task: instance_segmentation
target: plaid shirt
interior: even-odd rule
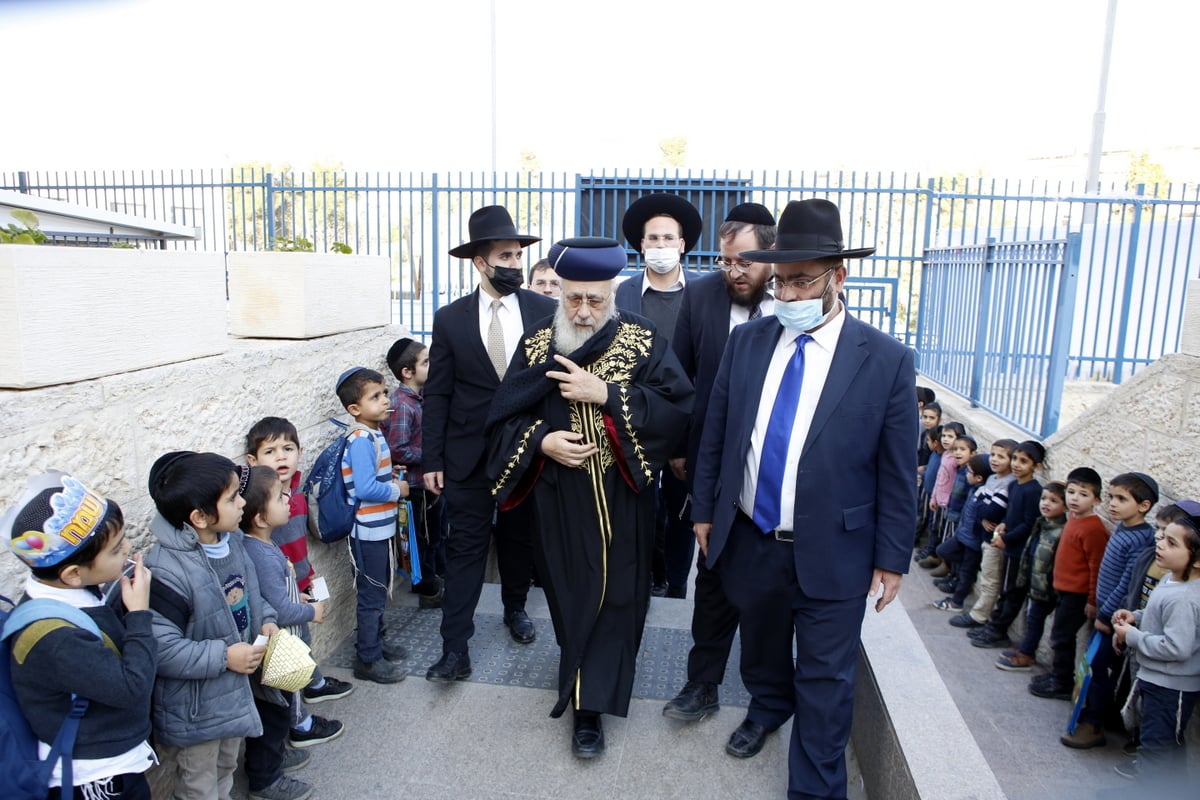
[[[381,425],[389,446],[393,463],[404,466],[406,470],[405,479],[411,488],[423,488],[422,453],[422,433],[423,395],[401,383],[392,394],[391,402],[392,410],[388,420]]]

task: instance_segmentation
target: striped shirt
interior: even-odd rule
[[[398,485],[394,482],[389,448],[382,432],[356,426],[349,432],[349,441],[342,463],[342,474],[350,499],[362,502],[356,514],[356,523],[351,535],[363,541],[382,541],[391,538],[396,533],[397,508],[400,492]]]
[[[1099,570],[1096,592],[1098,609],[1097,619],[1110,625],[1112,615],[1123,605],[1132,575],[1134,563],[1145,548],[1154,543],[1155,527],[1144,521],[1137,525],[1126,527],[1124,523],[1119,524],[1110,536]]]

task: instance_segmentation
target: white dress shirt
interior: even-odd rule
[[[731,303],[730,314],[729,330],[732,331],[734,327],[749,320],[750,308],[736,303]],[[761,316],[772,316],[774,309],[774,299],[770,294],[766,294],[759,304]]]
[[[505,364],[510,364],[524,331],[517,293],[513,293],[499,298],[502,304],[497,309],[503,330],[505,351]],[[488,340],[488,332],[491,324],[492,312],[491,304],[494,298],[480,287],[478,291],[479,301],[479,327],[481,339],[486,351]]]
[[[829,372],[833,356],[845,319],[845,310],[839,307],[838,313],[821,328],[809,334],[813,338],[805,347],[804,372],[795,419],[788,445],[782,484],[779,530],[790,531],[793,527],[798,462]],[[795,342],[800,333],[785,328],[773,352],[760,397],[749,449],[744,466],[742,489],[739,504],[748,517],[753,514],[759,464],[768,423],[785,368],[795,351]]]

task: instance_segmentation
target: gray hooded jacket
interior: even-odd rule
[[[250,682],[258,678],[229,671],[226,667],[226,647],[243,641],[222,588],[221,581],[202,548],[193,527],[176,528],[158,514],[149,527],[157,540],[144,561],[153,574],[151,597],[152,625],[160,653],[152,702],[152,723],[157,743],[183,747],[224,738],[254,737],[263,734]],[[230,551],[244,564],[251,641],[265,622],[275,622],[275,610],[261,598],[253,562],[244,549],[240,531],[229,534]]]

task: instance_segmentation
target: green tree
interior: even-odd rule
[[[687,137],[681,135],[662,139],[657,143],[661,153],[660,166],[681,168],[687,165]]]
[[[1138,184],[1145,184],[1146,196],[1155,197],[1165,196],[1169,182],[1164,165],[1152,160],[1148,151],[1143,151],[1131,154],[1126,182],[1129,189],[1134,190]]]
[[[231,221],[229,247],[236,250],[271,249],[279,242],[311,241],[316,252],[327,252],[337,243],[347,243],[352,250],[361,251],[362,245],[357,236],[357,193],[347,189],[346,175],[340,162],[314,163],[309,172],[295,172],[290,164],[251,161],[233,167],[233,180],[237,185],[227,190],[228,209]]]

